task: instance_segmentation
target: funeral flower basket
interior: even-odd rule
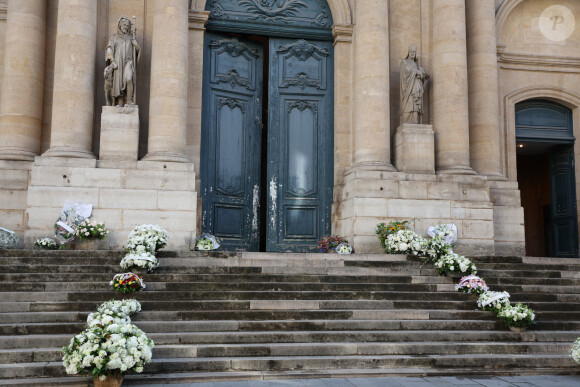
[[[159,265],[159,261],[154,255],[150,253],[145,251],[140,253],[129,253],[121,260],[120,265],[124,270],[132,271],[136,270],[142,272],[151,272]]]
[[[145,333],[133,324],[122,321],[117,322],[107,319],[86,327],[84,331],[72,338],[68,346],[63,347],[63,364],[68,374],[78,374],[89,375],[95,378],[95,384],[110,378],[122,378],[122,374],[132,372],[143,373],[144,365],[151,362],[154,343]]]
[[[78,239],[83,240],[92,240],[94,239],[101,240],[106,238],[109,232],[105,227],[105,224],[102,222],[92,222],[88,219],[84,219],[83,221],[78,224],[75,234]]]
[[[45,250],[54,250],[58,248],[57,243],[51,238],[43,238],[35,240],[34,245],[35,248]]]
[[[478,307],[483,310],[496,312],[497,313],[502,309],[511,304],[509,301],[510,296],[508,292],[500,292],[488,291],[481,294],[478,299]]]
[[[452,253],[441,256],[438,260],[434,262],[434,266],[439,270],[439,274],[452,273],[476,274],[477,270],[475,264],[474,265],[470,259],[458,254]]]
[[[140,291],[146,287],[141,277],[133,273],[123,273],[119,274],[116,274],[113,279],[110,283],[115,291],[123,293],[127,293],[136,291]]]
[[[138,246],[142,246],[143,250],[148,252],[154,254],[159,250],[167,245],[168,237],[167,231],[163,228],[157,225],[145,224],[146,225],[137,226],[130,234],[126,246],[126,252],[130,253],[137,250]]]
[[[389,254],[405,254],[422,255],[425,249],[426,241],[421,236],[411,229],[403,229],[393,233],[389,234],[385,240],[385,251]]]
[[[401,230],[407,229],[407,223],[410,221],[392,221],[387,224],[383,223],[378,224],[375,230],[380,242],[384,249],[386,249],[385,243],[386,239],[389,235],[394,234]]]
[[[535,319],[534,311],[530,308],[521,304],[522,303],[518,303],[514,306],[510,305],[505,306],[498,312],[498,317],[501,318],[508,327],[527,328],[533,324]]]
[[[460,282],[454,287],[457,291],[470,294],[476,294],[478,295],[490,290],[488,286],[487,286],[485,281],[479,277],[475,275],[469,275],[461,278]]]

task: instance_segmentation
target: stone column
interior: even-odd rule
[[[467,1],[467,56],[469,87],[469,117],[470,129],[469,134],[470,144],[471,166],[480,174],[487,175],[488,179],[499,180],[506,180],[501,171],[499,116],[500,117],[498,94],[498,78],[495,19],[495,0],[490,0]]]
[[[143,160],[182,162],[191,162],[185,154],[186,134],[188,71],[188,0],[154,0],[154,12],[152,46],[150,91],[148,153]]]
[[[97,1],[59,0],[54,72],[54,84],[50,147],[42,156],[84,158],[94,158],[92,151],[93,125],[95,85],[97,22]]]
[[[435,135],[436,165],[439,173],[464,174],[475,174],[470,167],[469,144],[468,91],[465,4],[465,0],[438,0],[433,2],[433,68],[432,72],[433,96],[433,114]]]
[[[4,70],[0,111],[0,159],[9,160],[22,160],[31,161],[40,153],[45,57],[46,0],[9,0],[4,60]]]
[[[389,43],[388,12],[389,2],[384,0],[366,0],[356,2],[356,17],[354,59],[354,161],[354,168],[367,168],[377,170],[394,170],[390,158],[390,114],[389,91]]]

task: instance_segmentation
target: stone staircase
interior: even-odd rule
[[[155,273],[144,276],[148,289],[124,297],[139,299],[143,310],[131,319],[156,342],[153,363],[147,366],[143,375],[127,375],[124,384],[220,380],[339,376],[560,373],[580,375],[580,367],[568,356],[572,343],[580,334],[580,259],[500,257],[480,257],[475,259],[481,275],[492,289],[510,291],[512,302],[528,302],[537,312],[538,325],[524,333],[511,333],[492,313],[476,310],[476,297],[454,291],[455,278],[439,276],[430,266],[422,267],[418,259],[397,255],[354,255],[344,258],[336,254],[305,254],[160,252],[161,264]],[[61,363],[61,347],[82,330],[87,316],[99,303],[124,296],[112,292],[109,282],[119,268],[122,252],[47,251],[0,251],[0,384],[19,385],[91,385],[85,378],[66,376]]]

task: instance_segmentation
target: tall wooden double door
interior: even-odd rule
[[[330,223],[333,177],[333,74],[332,43],[299,39],[252,37],[244,37],[208,32],[205,39],[201,166],[202,232],[212,233],[221,239],[227,250],[266,251],[311,251],[316,249],[316,242],[322,236],[330,233]]]

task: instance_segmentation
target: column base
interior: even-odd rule
[[[465,166],[454,166],[452,167],[445,167],[438,169],[436,173],[439,174],[445,174],[464,175],[477,175],[477,174],[472,168]]]
[[[26,150],[22,150],[13,148],[0,148],[0,160],[28,161],[34,161],[37,154]]]
[[[484,176],[487,176],[488,181],[507,181],[508,179],[503,175],[499,173],[493,172],[491,173],[483,173]]]
[[[60,157],[75,158],[94,159],[96,158],[92,152],[80,147],[56,146],[57,147],[52,147],[42,154],[43,157]]]
[[[346,174],[356,171],[381,171],[396,172],[396,168],[390,163],[380,162],[360,162],[358,163],[354,163],[353,166],[347,169]]]
[[[184,155],[176,152],[150,152],[141,160],[148,161],[174,162],[183,163],[191,163],[190,159]]]

